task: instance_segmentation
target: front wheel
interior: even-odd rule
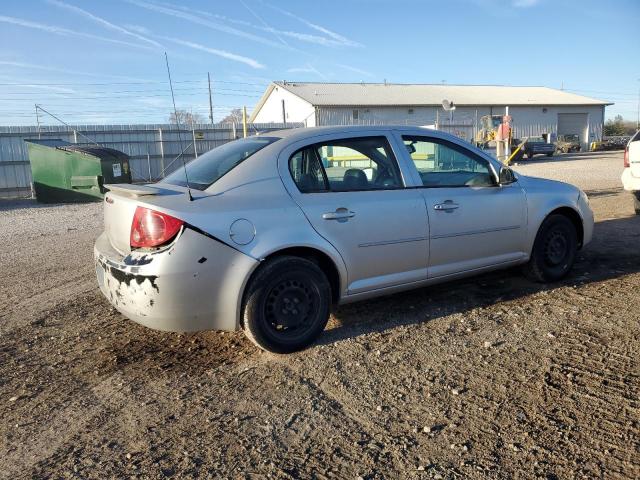
[[[327,278],[321,269],[312,261],[300,257],[284,256],[269,261],[256,273],[248,285],[243,308],[243,329],[246,336],[261,349],[276,353],[289,353],[303,349],[313,342],[324,329],[329,318],[331,301],[331,290]]]
[[[572,267],[576,256],[578,242],[576,228],[570,219],[563,215],[555,214],[545,219],[538,232],[532,251],[530,261],[525,265],[524,270],[525,275],[532,280],[539,282],[550,282],[559,280],[565,276]]]

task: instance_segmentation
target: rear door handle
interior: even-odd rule
[[[459,208],[459,205],[450,200],[447,200],[442,203],[434,205],[434,210],[441,211],[445,211],[450,212],[454,210]]]
[[[329,212],[322,214],[322,218],[326,220],[345,220],[351,218],[355,216],[355,212],[351,211],[346,208],[339,208],[333,212]]]

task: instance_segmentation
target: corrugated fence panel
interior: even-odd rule
[[[82,144],[95,143],[121,151],[130,156],[133,179],[138,182],[156,181],[182,165],[182,159],[173,161],[184,150],[184,160],[188,161],[220,145],[243,136],[242,125],[226,124],[203,124],[186,127],[166,124],[154,124],[152,125],[78,125],[69,127],[65,126],[40,126],[0,127],[0,196],[23,196],[30,195],[31,173],[25,139],[61,139],[69,142]],[[304,124],[292,123],[283,124],[275,123],[249,125],[248,135],[278,130],[285,128],[302,128]]]

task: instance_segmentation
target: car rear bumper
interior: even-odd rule
[[[632,175],[631,168],[626,167],[623,171],[621,178],[624,189],[630,191],[640,191],[640,177],[635,177],[637,176]]]
[[[581,192],[578,199],[578,207],[580,215],[582,218],[583,231],[582,248],[589,244],[592,240],[594,228],[594,215],[592,210],[589,204],[587,196],[582,192]]]
[[[170,246],[156,253],[133,253],[124,257],[112,247],[105,232],[97,239],[94,249],[94,256],[98,283],[102,292],[114,307],[131,320],[154,329],[169,331],[234,330],[238,327],[242,293],[247,280],[258,261],[216,240],[186,227]]]

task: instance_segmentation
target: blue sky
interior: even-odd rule
[[[208,116],[207,72],[211,73],[213,84],[214,120],[219,121],[231,108],[246,105],[250,112],[270,80],[327,81],[475,84],[544,85],[614,102],[605,115],[610,118],[618,114],[635,121],[640,83],[640,62],[636,59],[640,46],[640,2],[636,0],[601,1],[591,0],[331,0],[317,1],[237,0],[233,1],[177,0],[3,0],[0,15],[0,125],[35,124],[35,102],[70,123],[165,123],[172,108],[163,53],[168,52],[178,107]],[[43,123],[56,124],[55,119],[42,117]]]

